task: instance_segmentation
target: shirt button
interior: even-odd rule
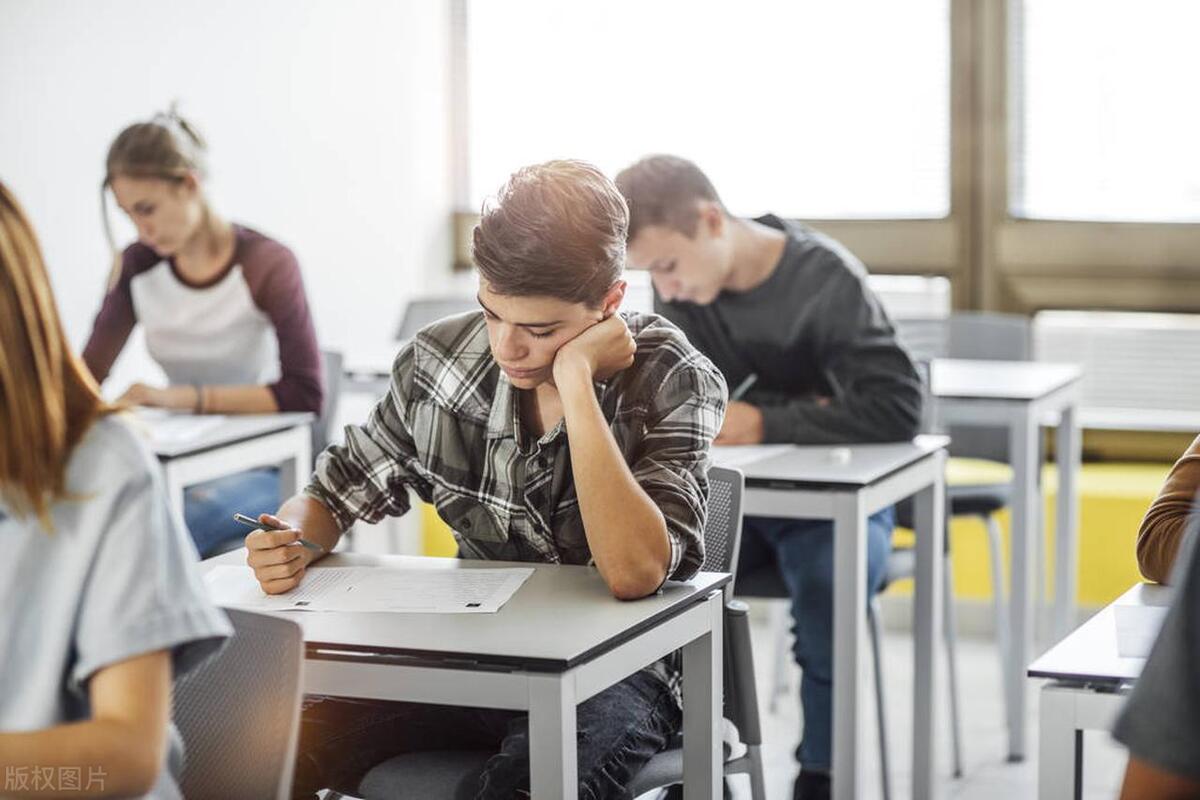
[[[465,519],[460,523],[460,527],[464,530],[470,530],[472,524],[470,519]]]

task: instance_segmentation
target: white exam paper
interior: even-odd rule
[[[506,603],[533,572],[533,568],[413,569],[369,567],[321,567],[310,570],[297,588],[286,594],[269,596],[262,592],[249,567],[219,564],[205,575],[210,597],[218,604],[263,611],[319,611],[441,613],[495,613]]]

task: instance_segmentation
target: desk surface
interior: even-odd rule
[[[730,581],[726,573],[701,573],[687,583],[668,582],[659,594],[633,602],[615,600],[597,571],[592,567],[423,557],[334,553],[315,566],[364,566],[443,569],[470,569],[494,567],[531,567],[536,571],[496,614],[347,613],[343,612],[283,612],[302,627],[307,648],[346,651],[348,657],[379,654],[430,664],[467,663],[475,666],[555,672],[569,669],[617,646],[633,636],[686,609]],[[203,570],[218,564],[245,565],[245,550],[238,550],[202,562]]]
[[[788,489],[810,488],[864,487],[872,484],[947,446],[949,439],[945,436],[923,435],[910,442],[837,446],[763,445],[752,447],[712,448],[715,465],[736,467],[744,473],[748,486]]]
[[[187,456],[310,423],[316,418],[307,412],[294,412],[271,414],[209,415],[168,414],[139,411],[134,417],[148,430],[150,447],[161,461]],[[188,427],[195,429],[189,433]]]
[[[946,359],[933,359],[931,367],[932,392],[939,399],[973,399],[1031,401],[1048,395],[1081,379],[1083,372],[1079,365],[1024,361]]]
[[[1112,603],[1104,608],[1035,661],[1028,668],[1027,676],[1080,682],[1117,684],[1136,679],[1140,674],[1146,661],[1145,657],[1123,657],[1119,655],[1115,606],[1166,606],[1170,603],[1171,591],[1168,587],[1152,584],[1137,584]]]

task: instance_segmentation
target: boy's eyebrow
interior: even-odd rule
[[[556,320],[547,322],[537,322],[511,323],[519,327],[528,328],[542,328],[560,324],[563,320]],[[499,318],[497,314],[486,306],[479,295],[477,295],[477,300],[482,308],[494,317]]]

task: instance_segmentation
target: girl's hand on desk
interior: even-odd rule
[[[247,563],[253,570],[264,592],[269,595],[285,593],[299,585],[312,558],[311,552],[297,543],[303,534],[295,528],[279,530],[258,529],[246,537],[245,544],[248,551]],[[272,524],[283,521],[268,517]]]

